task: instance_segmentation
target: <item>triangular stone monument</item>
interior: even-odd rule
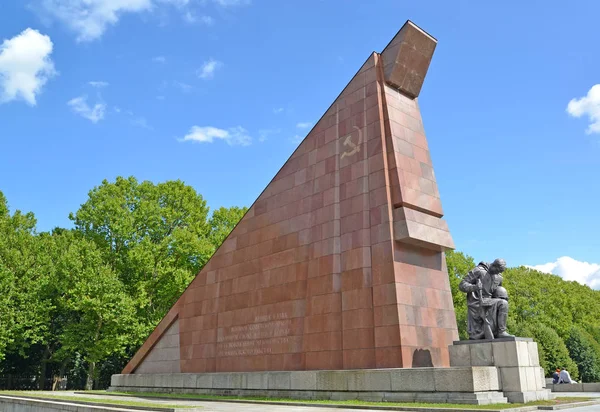
[[[382,53],[372,53],[335,101],[264,190],[254,204],[124,369],[123,374],[338,370],[378,368],[450,367],[448,348],[458,337],[452,299],[443,251],[454,246],[445,221],[417,100],[436,45],[435,39],[408,20]]]

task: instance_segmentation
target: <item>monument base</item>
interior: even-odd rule
[[[546,383],[543,369],[539,365],[539,357],[537,343],[530,338],[513,337],[491,340],[478,340],[458,341],[449,347],[450,363],[451,367],[484,366],[497,368],[501,387],[504,394],[510,403],[523,403],[540,400],[549,400],[552,396],[550,390],[546,388]]]
[[[449,347],[451,368],[376,369],[340,370],[250,372],[147,374],[132,374],[112,375],[110,390],[114,391],[251,396],[258,396],[278,398],[328,400],[345,400],[356,399],[369,401],[455,403],[484,405],[498,403],[521,403],[550,399],[552,395],[546,385],[543,369],[539,365],[537,344],[528,338],[508,338],[486,341],[458,341]]]
[[[259,396],[279,398],[327,400],[345,400],[356,399],[369,401],[450,403],[483,405],[508,402],[501,390],[496,367],[456,367],[454,368],[429,368],[395,369],[316,371],[255,372],[208,373],[196,374],[138,374],[112,375],[110,391],[178,393],[244,396]]]

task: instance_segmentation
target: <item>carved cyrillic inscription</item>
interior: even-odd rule
[[[276,313],[278,314],[259,316],[255,317],[255,323],[247,325],[229,327],[220,329],[217,338],[217,356],[222,357],[236,356],[259,355],[272,353],[274,346],[287,344],[290,341],[288,337],[291,333],[291,325],[292,321],[286,313]]]

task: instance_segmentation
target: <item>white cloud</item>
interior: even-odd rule
[[[106,109],[106,104],[102,103],[97,103],[92,107],[89,106],[87,102],[87,96],[83,95],[72,99],[67,103],[71,108],[74,112],[91,121],[94,123],[96,123],[104,118],[105,113]]]
[[[297,144],[301,143],[304,138],[304,136],[300,135],[295,135],[290,139],[292,143]]]
[[[259,136],[258,139],[259,142],[265,142],[268,138],[269,136],[280,133],[282,129],[260,129],[258,133]]]
[[[186,21],[196,21],[209,25],[213,23],[213,19],[207,16],[196,17],[189,9],[192,5],[192,0],[34,0],[33,9],[47,19],[59,21],[76,34],[77,41],[81,42],[97,40],[104,34],[109,27],[117,24],[123,15],[155,11],[162,12],[159,8],[166,5],[176,7]],[[250,0],[212,0],[212,2],[222,7],[242,6],[250,4]],[[205,0],[196,3],[206,5]]]
[[[198,16],[194,13],[193,12],[188,10],[183,15],[183,19],[188,23],[192,24],[196,23],[200,23],[207,26],[211,26],[214,24],[214,20],[212,17],[205,15]]]
[[[0,103],[8,102],[20,98],[32,106],[36,104],[36,98],[48,80],[56,74],[55,68],[50,56],[53,49],[53,44],[49,36],[43,35],[36,30],[29,28],[12,38],[4,40],[0,47]]]
[[[251,0],[213,0],[215,3],[223,7],[239,6],[244,5],[249,5],[251,2]]]
[[[300,122],[298,123],[297,123],[296,127],[300,129],[304,129],[309,128],[313,125],[312,124],[311,122]]]
[[[223,63],[220,62],[211,58],[204,63],[200,69],[198,69],[197,74],[201,79],[212,79],[216,70],[223,66]]]
[[[158,2],[163,3],[170,4],[175,6],[179,8],[183,8],[189,4],[190,2],[190,0],[158,0]]]
[[[43,11],[52,18],[58,20],[66,25],[77,34],[77,41],[91,41],[100,38],[110,25],[115,25],[123,14],[140,12],[150,10],[153,6],[153,0],[41,0],[41,6]]]
[[[589,118],[590,124],[585,132],[589,134],[596,133],[600,133],[600,84],[596,84],[588,91],[587,95],[578,99],[572,99],[568,104],[567,111],[571,116],[579,118],[585,115]]]
[[[284,110],[284,108],[280,107],[278,108],[274,108],[273,111],[274,114],[279,114],[283,112]]]
[[[152,59],[153,62],[162,64],[166,63],[166,57],[164,56],[157,56]]]
[[[227,129],[221,129],[209,126],[203,127],[197,126],[193,126],[188,133],[188,134],[178,140],[183,142],[188,141],[203,143],[211,143],[218,139],[223,140],[232,146],[235,145],[247,146],[252,143],[252,139],[244,128],[239,126]]]
[[[108,86],[109,84],[108,82],[102,81],[91,81],[87,83],[89,84],[89,85],[96,88],[103,88]]]
[[[570,257],[565,256],[559,258],[554,262],[532,266],[528,266],[544,273],[550,273],[555,274],[568,281],[575,281],[589,286],[594,289],[600,289],[600,264],[584,262],[576,260]]]

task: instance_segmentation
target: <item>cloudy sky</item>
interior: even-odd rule
[[[0,2],[0,186],[12,208],[35,212],[41,230],[70,225],[68,213],[77,209],[93,186],[121,175],[153,180],[182,179],[200,192],[212,206],[250,205],[370,53],[383,48],[408,18],[440,40],[420,98],[420,103],[445,212],[458,249],[484,261],[503,256],[510,265],[528,265],[600,288],[600,252],[598,206],[600,202],[600,64],[597,2],[522,1],[488,2],[297,0],[32,0]]]

